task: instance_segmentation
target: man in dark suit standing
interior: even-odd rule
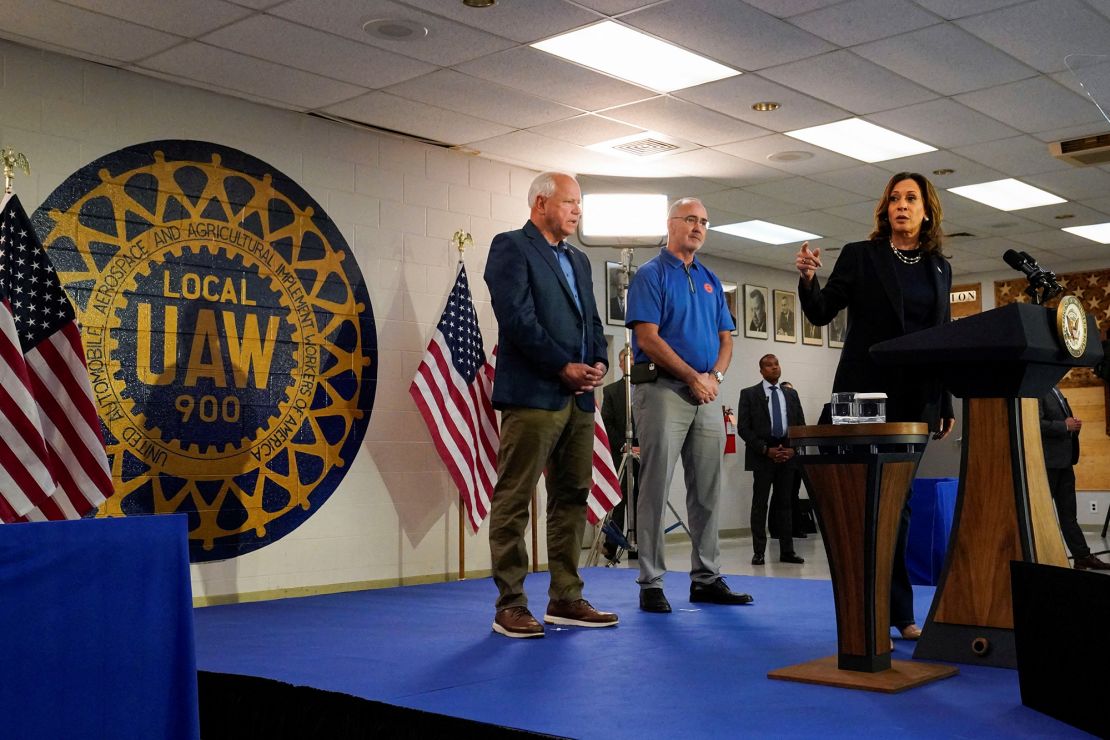
[[[1051,494],[1055,504],[1062,533],[1068,548],[1072,554],[1074,569],[1110,570],[1110,565],[1091,553],[1077,521],[1076,495],[1074,465],[1078,463],[1080,451],[1079,434],[1082,423],[1074,414],[1058,386],[1054,386],[1051,391],[1039,400],[1041,430],[1046,469]]]
[[[753,540],[753,565],[764,565],[767,537],[768,497],[773,487],[774,493],[771,503],[772,530],[779,535],[779,562],[802,564],[805,560],[794,553],[790,501],[795,478],[799,475],[787,434],[788,426],[806,424],[797,391],[778,386],[781,370],[777,356],[768,353],[758,360],[763,381],[741,391],[738,407],[738,433],[746,444],[745,469],[753,472],[753,496],[751,508],[751,528]]]
[[[630,366],[630,356],[627,348],[620,351],[619,362],[622,372],[622,378],[605,386],[602,391],[603,396],[601,412],[614,465],[619,468],[621,463],[625,438],[628,409],[625,376]],[[631,505],[634,511],[639,485],[639,460],[632,456],[627,463],[621,477],[621,490],[627,494],[626,479],[631,471],[633,484]],[[620,532],[624,533],[625,515],[628,503],[623,499],[614,507],[611,513],[610,520]],[[604,547],[606,557],[611,560],[615,558],[618,543],[612,539],[607,537]],[[635,426],[633,421],[632,430],[632,451],[638,455],[638,443],[635,437]],[[630,558],[636,554],[630,553]]]
[[[607,348],[593,293],[590,265],[587,257],[564,240],[576,230],[581,213],[581,191],[573,176],[550,172],[537,176],[529,189],[530,219],[522,229],[497,235],[492,243],[484,275],[498,323],[499,350],[492,396],[493,406],[502,412],[497,481],[492,502],[489,538],[494,581],[499,591],[493,630],[510,638],[542,637],[545,631],[528,610],[524,582],[529,563],[524,537],[532,495],[546,467],[547,509],[547,541],[550,577],[549,600],[544,619],[545,623],[595,627],[615,626],[617,614],[596,611],[582,596],[583,584],[577,568],[585,522],[586,503],[592,480],[595,391],[607,371]]]

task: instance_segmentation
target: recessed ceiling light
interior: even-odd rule
[[[363,23],[362,28],[369,35],[382,40],[397,42],[405,42],[421,40],[428,36],[428,28],[414,21],[403,19],[372,19]]]
[[[1068,213],[1064,213],[1060,214],[1054,215],[1054,219],[1059,220],[1068,220],[1074,218],[1074,214]]]
[[[818,235],[760,220],[753,220],[744,222],[712,226],[711,230],[719,231],[732,235],[769,244],[778,245],[822,238]]]
[[[767,156],[767,160],[778,162],[793,162],[807,160],[814,156],[812,152],[796,150],[791,150],[773,153]]]
[[[955,170],[951,168],[940,168],[932,170],[932,174],[938,176],[944,176],[949,175],[955,173]]]
[[[462,0],[465,6],[473,8],[485,8],[490,7],[496,4],[497,0]]]
[[[611,21],[603,22],[534,43],[533,47],[576,63],[660,92],[668,92],[738,75],[739,71]]]
[[[786,132],[786,135],[826,149],[869,163],[877,162],[934,151],[936,148],[857,118],[852,118],[833,123]]]
[[[1094,241],[1101,244],[1110,244],[1110,223],[1092,224],[1094,225],[1067,227],[1061,229],[1064,231]]]
[[[1040,206],[1063,203],[1067,201],[1046,191],[1011,178],[977,184],[948,188],[948,191],[1004,211],[1011,211]]]
[[[770,112],[775,111],[781,108],[781,104],[773,101],[761,101],[755,103],[750,107],[757,112]]]

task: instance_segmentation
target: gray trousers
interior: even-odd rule
[[[691,580],[708,584],[719,577],[718,507],[724,438],[722,413],[718,403],[701,405],[692,400],[685,385],[679,381],[661,378],[655,382],[635,385],[633,393],[633,412],[638,432],[641,458],[639,496],[637,503],[637,537],[640,574],[638,581],[642,588],[661,588],[666,567],[664,560],[664,513],[676,463],[681,455],[687,492],[686,498],[688,525],[692,535]]]

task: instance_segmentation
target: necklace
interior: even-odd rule
[[[900,250],[894,245],[892,239],[889,243],[894,254],[898,260],[905,264],[910,265],[917,264],[921,260],[923,255],[920,248],[913,250]],[[907,253],[908,251],[915,252],[911,257]]]

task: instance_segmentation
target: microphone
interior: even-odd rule
[[[1026,253],[1008,249],[1002,256],[1004,261],[1011,267],[1016,270],[1023,272],[1027,277],[1031,277],[1042,271],[1034,259]]]
[[[1026,291],[1030,296],[1033,303],[1039,305],[1063,292],[1064,288],[1057,281],[1055,274],[1040,267],[1030,255],[1022,251],[1017,251],[1010,249],[1003,253],[1003,260],[1010,266],[1026,275],[1029,285]]]

